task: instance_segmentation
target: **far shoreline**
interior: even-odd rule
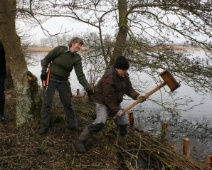
[[[54,47],[29,47],[26,49],[30,52],[47,52],[51,51]],[[202,48],[193,46],[185,46],[175,45],[177,46],[173,46],[175,50],[196,50],[200,51],[198,50],[203,50]],[[89,49],[85,47],[80,50],[85,51]]]

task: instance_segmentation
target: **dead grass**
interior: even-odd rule
[[[6,110],[6,121],[0,124],[0,169],[18,169],[25,170],[32,169],[34,170],[43,169],[47,170],[52,169],[102,169],[118,169],[120,165],[115,151],[116,149],[113,142],[108,143],[108,137],[103,137],[103,132],[93,137],[92,141],[89,142],[89,151],[85,154],[78,154],[75,149],[75,145],[78,138],[79,134],[69,129],[67,125],[66,119],[61,102],[59,101],[59,97],[56,93],[54,106],[52,109],[52,114],[51,127],[48,133],[44,135],[40,135],[36,134],[36,130],[39,124],[40,116],[39,114],[34,115],[35,119],[24,127],[18,129],[15,125],[15,96],[10,92],[7,93]],[[83,107],[86,100],[82,97],[75,97],[73,100],[73,105],[79,121],[80,126],[84,128],[91,120],[93,109],[93,107],[89,106]]]

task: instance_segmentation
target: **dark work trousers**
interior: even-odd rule
[[[5,88],[5,78],[0,78],[0,114],[3,115],[4,115],[4,111],[5,97],[5,92],[4,94]]]
[[[69,80],[63,81],[53,79],[55,80],[50,80],[48,87],[46,91],[43,95],[43,101],[41,111],[41,128],[45,128],[47,129],[49,128],[51,113],[51,108],[56,88],[57,89],[59,93],[60,99],[64,107],[65,111],[69,124],[70,128],[74,127],[78,125],[75,115],[72,108],[71,99],[72,95]]]

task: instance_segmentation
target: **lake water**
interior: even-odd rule
[[[191,153],[197,160],[205,161],[205,156],[212,153],[212,146],[211,142],[212,138],[212,123],[211,125],[212,117],[211,107],[212,99],[212,95],[208,94],[203,96],[195,92],[192,88],[185,85],[181,83],[181,87],[177,89],[174,96],[170,95],[165,91],[170,91],[166,86],[159,91],[150,96],[148,100],[142,103],[137,105],[130,110],[133,111],[135,119],[135,126],[146,131],[150,132],[155,135],[159,135],[161,128],[161,122],[167,121],[169,125],[168,131],[167,138],[173,142],[176,150],[182,149],[182,139],[185,137],[189,137],[191,142],[191,147],[199,149],[193,149]],[[153,102],[152,100],[158,101],[162,100],[160,99],[162,93],[163,100],[168,100],[171,106],[175,100],[179,98],[178,102],[183,104],[185,100],[190,98],[194,101],[176,108],[179,114],[171,114]],[[41,68],[40,60],[44,58],[47,53],[32,53],[33,65],[28,65],[29,70],[37,77],[41,86],[40,78]],[[75,71],[73,70],[70,77],[70,81],[73,94],[76,94],[77,89],[81,89],[80,90],[83,95],[83,89],[76,78]],[[133,73],[129,72],[133,86],[135,83],[139,90],[137,79],[148,79],[145,74],[139,73]],[[122,104],[124,109],[135,101],[126,98]],[[150,84],[146,83],[145,89],[147,89],[146,93],[153,89],[158,84]],[[197,55],[201,55],[202,51],[197,51]],[[86,69],[85,74],[86,76]]]

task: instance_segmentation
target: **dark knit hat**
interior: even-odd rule
[[[114,68],[125,70],[129,69],[129,64],[127,60],[124,56],[118,56],[115,61],[114,66]]]

